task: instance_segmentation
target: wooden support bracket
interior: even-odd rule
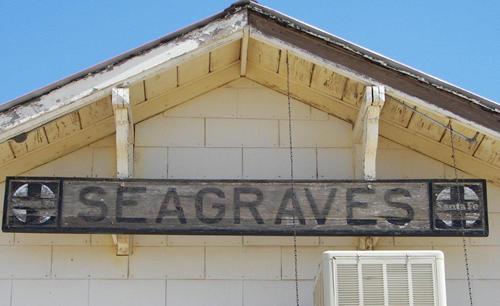
[[[112,91],[112,104],[115,117],[116,135],[116,148],[117,170],[117,178],[127,178],[133,176],[133,159],[134,137],[134,128],[128,88],[114,88]]]
[[[353,131],[353,139],[355,154],[355,173],[357,178],[367,180],[376,180],[376,158],[378,146],[379,132],[379,120],[381,111],[385,101],[385,90],[383,86],[367,86],[365,90],[364,99],[358,114]],[[373,250],[379,239],[378,237],[360,237],[358,243],[358,249],[363,250]]]
[[[243,29],[243,33],[241,45],[240,62],[241,62],[240,75],[242,77],[246,76],[247,70],[248,47],[249,41],[249,29],[250,28],[246,27]]]
[[[358,241],[358,249],[361,250],[374,250],[379,240],[379,237],[374,237],[368,236],[366,237],[360,237]]]
[[[384,86],[367,86],[365,91],[364,100],[359,111],[353,130],[353,140],[355,151],[356,161],[355,165],[356,171],[356,177],[365,179],[366,180],[374,180],[376,177],[376,157],[378,144],[379,130],[379,121],[380,113],[385,101]]]
[[[130,255],[131,243],[131,236],[129,235],[113,234],[112,237],[114,245],[116,249],[116,255],[119,256],[126,256]]]
[[[130,103],[129,88],[112,88],[112,102],[115,119],[116,135],[116,150],[117,172],[117,177],[122,179],[132,177],[133,175],[133,163],[134,141],[134,127]],[[131,237],[128,235],[122,235],[118,234],[113,236],[113,241],[116,247],[116,256],[128,256],[130,253]]]

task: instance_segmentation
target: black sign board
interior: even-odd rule
[[[293,188],[289,181],[211,180],[176,180],[61,178],[9,177],[7,181],[3,214],[3,231],[16,232],[163,234],[293,235],[294,231],[299,235],[406,236],[488,236],[485,180],[402,180],[356,181],[294,181]]]

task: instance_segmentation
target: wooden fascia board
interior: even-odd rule
[[[220,46],[242,38],[244,28],[247,24],[247,11],[240,11],[223,19],[214,21],[203,27],[192,31],[175,40],[164,44],[143,54],[139,55],[99,73],[77,80],[36,99],[0,113],[0,142],[3,142],[15,136],[33,129],[111,94],[112,87],[127,86],[172,68],[190,59],[213,50]]]
[[[427,138],[406,128],[391,123],[380,117],[379,126],[379,135],[412,150],[452,167],[453,163],[451,156],[451,148],[446,145]],[[324,95],[311,88],[295,83],[291,83],[291,96],[296,99],[319,109],[348,122],[354,123],[356,117],[357,109],[353,106],[346,103],[333,97]],[[492,181],[496,184],[500,185],[500,169],[492,165],[467,154],[457,150],[456,152],[457,164],[458,169],[475,176],[484,178]],[[247,78],[282,94],[286,94],[286,80],[278,74],[263,69],[252,63],[249,62]]]
[[[249,18],[250,38],[258,40],[283,50],[288,50],[317,65],[322,65],[333,71],[366,85],[380,85],[385,87],[387,94],[416,106],[429,110],[443,116],[457,120],[483,134],[500,139],[500,115],[485,111],[478,105],[447,92],[436,89],[396,71],[375,64],[354,53],[328,44],[304,33],[287,28],[251,12]]]
[[[240,63],[241,64],[240,75],[242,77],[246,76],[247,68],[248,49],[249,37],[249,28],[246,26],[243,30],[242,42],[241,42]]]
[[[98,140],[115,133],[115,117],[109,117],[75,133],[24,155],[0,166],[0,182],[4,181],[6,176],[11,176],[18,175],[61,157],[86,146]],[[240,78],[240,64],[239,61],[224,69],[207,74],[206,76],[183,86],[174,89],[154,98],[132,106],[134,123],[140,122],[198,96],[222,86],[236,79]]]

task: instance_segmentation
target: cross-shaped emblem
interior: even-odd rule
[[[52,223],[56,217],[57,184],[46,184],[35,182],[29,182],[31,183],[17,184],[17,186],[13,186],[15,189],[11,196],[13,215],[17,221],[24,224],[37,225]]]
[[[475,186],[454,185],[450,186],[439,185],[433,187],[434,197],[434,211],[435,227],[439,229],[469,229],[480,225],[481,217],[481,208],[479,196],[475,191]]]

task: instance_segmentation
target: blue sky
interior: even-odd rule
[[[0,0],[0,62],[3,72],[0,76],[0,104],[69,75],[222,10],[235,1],[211,0],[199,1],[187,0],[178,1],[156,0],[80,0],[76,1],[58,0]],[[261,3],[348,40],[480,95],[500,102],[500,6],[500,1],[432,0],[405,1],[399,0],[360,0],[356,1],[322,0],[295,1],[290,0],[260,0]]]

